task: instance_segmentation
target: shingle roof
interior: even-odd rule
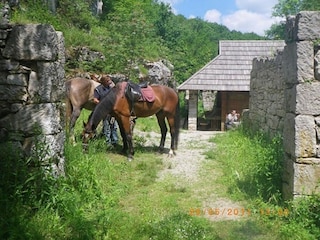
[[[272,56],[276,53],[278,49],[281,50],[285,47],[285,42],[281,40],[274,41],[270,40],[224,40],[219,42],[219,55],[207,64],[179,86],[178,87],[179,90],[206,90],[229,91],[250,91],[250,74],[252,67],[252,61],[255,57]]]

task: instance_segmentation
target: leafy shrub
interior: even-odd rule
[[[50,159],[47,159],[47,149],[43,142],[37,141],[34,150],[35,154],[28,156],[24,156],[22,151],[13,143],[9,142],[2,143],[0,146],[0,207],[1,214],[0,221],[0,239],[15,238],[25,238],[28,231],[28,222],[31,216],[44,205],[51,201],[51,193],[55,186],[56,180],[51,173],[51,166]]]
[[[292,233],[297,231],[298,228],[300,232],[296,233],[299,236],[301,236],[300,239],[320,239],[320,196],[318,193],[317,195],[301,197],[301,199],[294,200],[291,204],[291,209],[290,214],[288,220],[288,224],[281,227],[281,232],[283,236],[288,237],[292,236]],[[305,229],[305,231],[301,231],[301,229]]]

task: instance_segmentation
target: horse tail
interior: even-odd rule
[[[177,92],[177,97],[178,99],[176,107],[175,115],[174,120],[175,137],[175,143],[174,143],[176,147],[177,150],[178,146],[179,137],[180,125],[180,105],[179,96]]]

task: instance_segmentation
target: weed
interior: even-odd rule
[[[216,148],[208,151],[204,171],[196,182],[185,185],[183,180],[171,176],[161,179],[157,177],[159,171],[164,168],[162,158],[152,152],[142,151],[136,153],[134,161],[127,163],[125,157],[116,151],[106,151],[104,139],[93,140],[88,154],[83,154],[80,142],[75,145],[66,143],[65,148],[66,167],[65,168],[65,177],[57,178],[46,177],[36,158],[25,161],[18,161],[20,155],[17,151],[10,154],[5,153],[11,147],[7,146],[1,148],[0,175],[1,180],[0,197],[0,214],[1,239],[175,239],[293,239],[319,239],[320,205],[319,196],[307,197],[295,203],[282,203],[278,194],[279,168],[277,159],[281,157],[281,139],[277,138],[268,142],[261,136],[250,138],[239,131],[232,131],[209,140],[215,142]],[[237,221],[217,221],[213,223],[201,216],[192,216],[188,214],[191,207],[202,206],[202,201],[209,196],[215,197],[217,193],[224,194],[223,189],[228,189],[231,197],[246,202],[246,207],[258,210],[251,217]],[[282,212],[285,207],[289,209],[289,214],[284,216],[259,214],[259,209],[269,209],[275,212]],[[211,172],[222,170],[224,174],[215,175]],[[76,131],[81,132],[79,125]],[[30,172],[31,161],[33,166]]]
[[[218,135],[210,140],[216,143],[216,149],[207,152],[206,155],[208,159],[214,160],[220,163],[224,173],[218,182],[229,188],[228,193],[235,199],[247,202],[247,207],[254,210],[256,221],[261,224],[259,228],[274,229],[275,233],[274,239],[292,239],[292,235],[296,239],[319,239],[320,235],[320,206],[320,197],[317,195],[306,197],[290,202],[283,202],[281,195],[281,182],[283,153],[282,144],[282,140],[278,135],[272,139],[260,132],[249,136],[241,130],[237,131],[231,131],[224,135]]]
[[[206,153],[207,158],[212,158],[223,163],[223,167],[226,174],[224,176],[221,180],[229,184],[229,191],[236,199],[238,195],[247,195],[247,197],[260,197],[266,201],[275,202],[281,201],[281,187],[282,159],[283,155],[281,138],[277,137],[269,141],[264,135],[260,134],[257,135],[252,138],[247,136],[241,131],[232,131],[225,135],[218,135],[213,139],[211,141],[217,142],[217,149]]]
[[[215,235],[212,234],[213,230],[210,226],[208,222],[203,219],[198,218],[194,218],[184,213],[175,213],[177,214],[170,215],[159,221],[153,221],[148,224],[144,225],[140,231],[139,229],[139,235],[141,234],[148,237],[148,239],[175,239],[173,240],[182,239],[188,239],[192,240],[201,239],[216,239]]]
[[[306,229],[309,231],[301,231],[301,236],[309,236],[303,239],[312,239],[314,236],[316,240],[320,238],[320,196],[318,193],[317,195],[309,196],[302,197],[299,199],[294,200],[291,204],[290,213],[288,220],[289,224],[281,228],[282,233],[286,236],[289,236],[296,229]]]

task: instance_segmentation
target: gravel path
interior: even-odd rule
[[[162,180],[165,176],[169,174],[183,178],[187,182],[193,182],[198,180],[198,174],[200,165],[205,158],[204,152],[215,146],[213,143],[209,143],[208,141],[216,132],[202,131],[183,131],[181,134],[180,132],[178,149],[176,152],[176,156],[172,158],[164,157],[164,163],[168,166],[166,169],[159,173],[159,179]],[[167,144],[166,142],[166,146],[170,146],[170,137]]]
[[[198,181],[202,181],[200,175],[204,161],[206,161],[204,153],[214,147],[214,143],[207,141],[216,134],[221,134],[221,132],[207,131],[188,131],[182,130],[179,136],[179,142],[178,149],[175,156],[173,158],[169,158],[165,153],[163,156],[163,162],[165,166],[164,170],[160,171],[158,174],[158,181],[162,181],[166,179],[166,177],[174,177],[177,179],[176,184],[182,186],[190,185],[191,186]],[[226,220],[234,220],[242,218],[241,213],[244,209],[240,204],[219,196],[214,189],[214,185],[212,191],[205,191],[205,196],[203,196],[203,190],[201,195],[202,207],[201,205],[202,215],[213,221]],[[145,133],[139,132],[139,135],[144,135],[147,140],[146,145],[152,144],[153,145],[158,146],[160,139],[160,134],[151,132]],[[216,170],[211,172],[215,174],[214,178],[218,178],[222,173]],[[166,141],[165,146],[167,149],[170,145],[170,136],[168,135]],[[212,210],[216,210],[219,209],[218,214],[212,214]],[[239,214],[235,214],[235,212],[239,212]]]

